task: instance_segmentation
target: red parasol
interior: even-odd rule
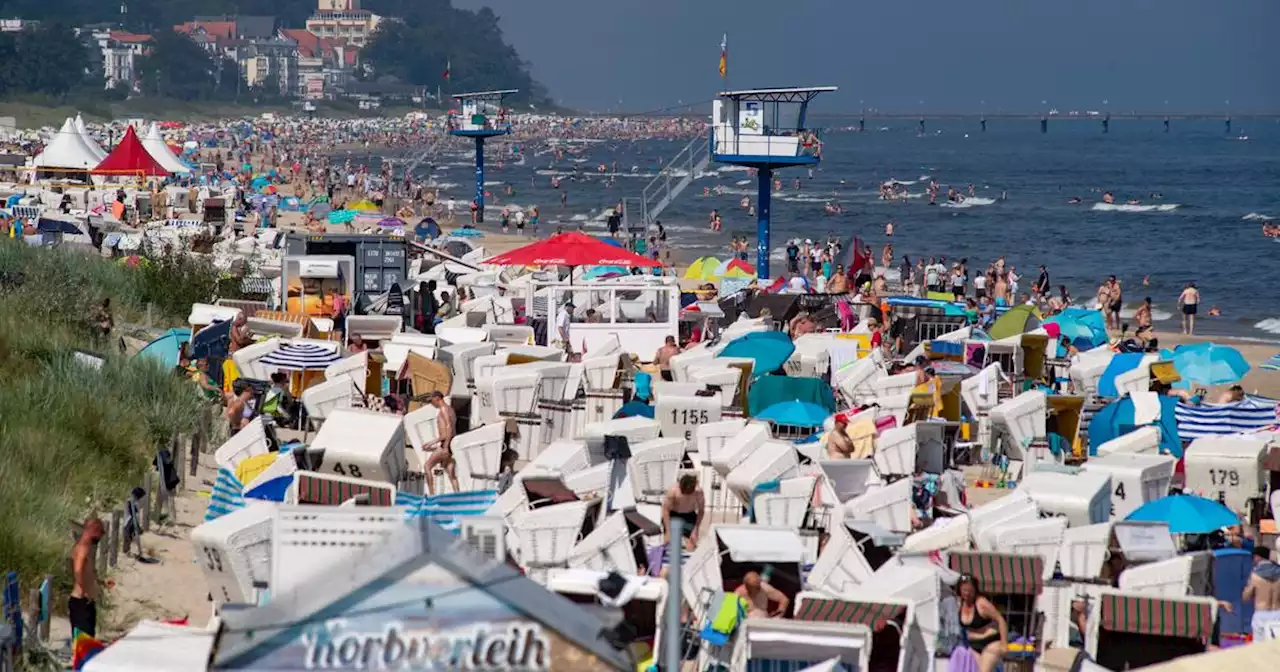
[[[636,254],[591,236],[576,232],[567,232],[552,236],[547,239],[491,257],[481,263],[495,265],[520,266],[611,266],[634,267],[661,267],[661,263],[648,257]]]

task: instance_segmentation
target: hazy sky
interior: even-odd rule
[[[643,111],[709,99],[721,85],[717,72],[721,35],[729,33],[729,87],[835,85],[842,90],[821,100],[819,112],[856,111],[860,104],[898,112],[979,110],[1039,110],[1042,99],[1059,109],[1099,109],[1106,98],[1112,110],[1164,111],[1204,111],[1237,110],[1280,111],[1280,0],[914,0],[910,2],[841,0],[453,0],[458,7],[492,6],[508,38],[559,102],[579,109]]]

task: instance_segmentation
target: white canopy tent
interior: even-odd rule
[[[59,131],[54,134],[46,147],[33,161],[33,166],[37,168],[79,170],[91,170],[99,164],[100,160],[86,144],[83,138],[77,130],[73,119],[67,118]]]
[[[152,123],[146,135],[142,140],[143,146],[152,157],[164,168],[171,173],[180,174],[188,174],[190,170],[169,148],[161,136],[157,124]]]
[[[107,152],[96,142],[88,132],[85,124],[81,115],[77,114],[75,121],[76,130],[83,140],[86,146],[97,156],[99,161],[103,159],[107,156]]]

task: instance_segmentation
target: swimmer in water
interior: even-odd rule
[[[1067,204],[1079,204],[1083,202],[1083,199],[1079,197],[1073,197],[1067,200]]]
[[[885,226],[885,235],[888,237],[892,237],[894,233],[894,227],[895,225],[893,221],[888,221]]]
[[[1103,197],[1103,203],[1110,204],[1114,203],[1114,195],[1110,192],[1104,192]]]

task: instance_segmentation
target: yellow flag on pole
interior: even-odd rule
[[[727,75],[727,33],[722,37],[721,48],[721,52],[719,62],[719,74],[723,80]]]

